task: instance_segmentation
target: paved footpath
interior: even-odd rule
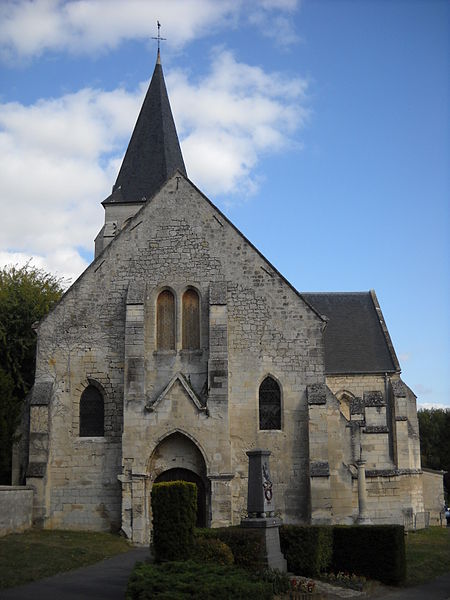
[[[381,586],[376,589],[374,593],[367,596],[365,594],[336,588],[328,591],[328,600],[339,600],[352,598],[350,600],[450,600],[450,572],[418,586],[405,588],[397,588],[379,585]]]
[[[134,548],[128,552],[86,567],[81,568],[18,587],[0,591],[0,598],[6,600],[120,600],[124,600],[127,581],[133,567],[137,561],[144,561],[149,555],[149,548]]]
[[[374,600],[381,598],[388,600],[450,600],[450,573],[447,573],[436,578],[424,584],[415,587],[395,589],[390,588],[388,593],[374,598]]]

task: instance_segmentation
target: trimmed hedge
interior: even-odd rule
[[[280,542],[281,550],[287,561],[288,571],[306,576],[312,577],[317,576],[328,569],[332,562],[333,548],[333,528],[330,526],[307,526],[285,525],[280,528]]]
[[[220,565],[230,565],[234,563],[234,556],[229,546],[217,538],[200,537],[196,536],[194,542],[191,554],[191,558],[196,562],[205,563],[212,563]]]
[[[404,581],[406,574],[406,564],[404,530],[403,526],[396,525],[306,526],[287,525],[280,527],[280,545],[288,564],[288,570],[298,575],[314,577],[325,571],[345,572],[377,580],[387,584],[398,585]]]
[[[153,546],[154,554],[156,562],[179,560],[188,557],[193,544],[197,505],[197,489],[194,483],[179,481],[173,482],[163,482],[152,485],[151,502],[153,517]]]
[[[263,530],[254,530],[238,527],[240,526],[231,526],[233,527],[208,529],[196,529],[195,535],[199,537],[214,538],[218,539],[227,545],[231,549],[234,559],[235,565],[250,571],[259,571],[267,567],[264,563],[265,555],[265,539]]]
[[[235,567],[196,563],[192,561],[183,561],[181,562],[169,562],[158,565],[138,563],[131,574],[128,584],[126,596],[126,600],[145,600],[150,599],[169,600],[183,600],[187,598],[194,598],[198,600],[210,600],[214,598],[222,600],[234,600],[238,598],[242,600],[270,600],[274,597],[272,583],[259,580],[256,576]]]
[[[406,576],[406,562],[404,530],[403,526],[397,525],[356,525],[352,526],[333,526],[333,558],[332,567],[335,572],[342,571],[353,573],[377,580],[387,584],[398,585],[404,581]]]

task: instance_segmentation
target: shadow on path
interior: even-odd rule
[[[99,600],[124,600],[127,581],[133,567],[137,561],[143,561],[149,557],[149,548],[133,548],[128,552],[86,567],[81,568],[18,587],[4,590],[0,590],[0,598],[7,600],[86,600],[92,599]]]

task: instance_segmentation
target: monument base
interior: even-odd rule
[[[264,559],[266,567],[273,569],[277,569],[283,572],[287,572],[287,563],[281,551],[280,547],[279,528],[282,523],[281,519],[274,517],[268,517],[264,518],[260,517],[254,518],[246,518],[241,520],[241,527],[263,530],[265,545],[265,555]]]
[[[356,524],[361,525],[372,525],[372,521],[371,520],[368,516],[362,515],[358,515],[358,516],[356,519]]]

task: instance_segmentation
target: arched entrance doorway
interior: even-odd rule
[[[196,527],[206,527],[206,496],[204,483],[198,475],[192,471],[182,468],[175,468],[162,472],[156,479],[154,483],[176,481],[184,481],[194,483],[197,488],[197,514]]]
[[[194,483],[197,488],[197,526],[204,527],[209,526],[210,498],[209,482],[206,476],[206,465],[202,454],[196,443],[183,433],[176,431],[161,440],[152,453],[149,463],[149,474],[154,483],[180,480]]]

